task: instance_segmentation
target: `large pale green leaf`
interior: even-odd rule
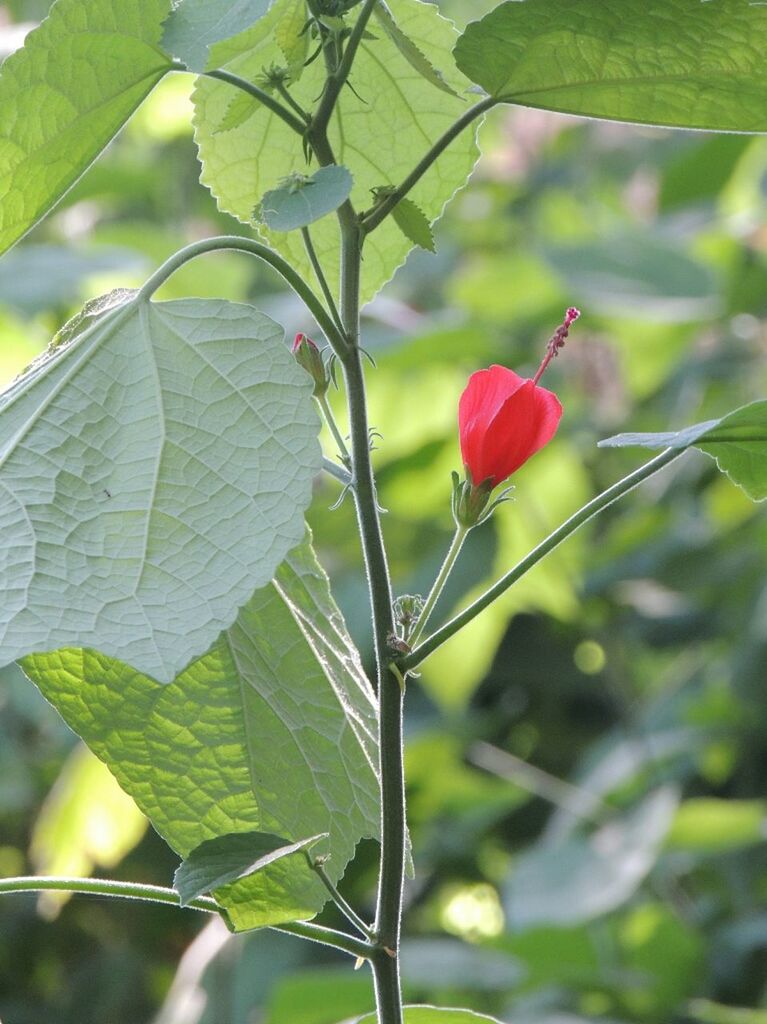
[[[235,832],[261,831],[298,839],[328,832],[326,872],[337,882],[361,837],[378,835],[379,798],[375,770],[375,702],[324,576],[307,542],[289,554],[272,583],[259,590],[209,651],[166,686],[94,651],[72,649],[24,658],[21,667],[109,768],[172,847],[184,858],[204,841]],[[231,886],[221,900],[237,930],[313,916],[323,906],[328,892],[304,859],[288,857]]]
[[[599,442],[599,447],[625,447],[638,446],[652,449],[697,447],[716,460],[718,467],[754,501],[767,500],[767,400],[750,403],[719,419],[706,421],[679,431],[658,433],[624,433]]]
[[[705,3],[693,0],[510,0],[467,28],[454,51],[458,67],[486,91],[504,101],[567,113],[623,121],[715,130],[755,132],[767,131],[767,67],[763,58],[767,42],[767,9],[761,4],[727,0]]]
[[[442,1008],[424,1005],[420,1006],[413,1005],[404,1007],[404,1024],[484,1024],[500,1024],[497,1020],[488,1016],[463,1009]],[[357,1024],[374,1024],[376,1017],[374,1013],[357,1019]]]
[[[220,41],[236,35],[248,28],[264,15],[270,7],[272,0],[175,0],[174,8],[165,23],[162,42],[166,48],[185,63],[190,70],[201,72],[207,68],[210,47]]]
[[[170,67],[170,60],[159,48],[162,21],[168,11],[168,0],[56,0],[47,19],[26,38],[24,46],[4,62],[0,76],[0,252],[5,251],[49,211],[91,163]]]
[[[466,101],[438,89],[411,65],[389,36],[381,33],[380,38],[363,40],[351,77],[352,88],[344,88],[330,131],[336,160],[349,169],[355,181],[351,199],[360,210],[372,206],[371,189],[398,184],[433,143],[467,107]],[[254,102],[251,116],[243,121],[239,115],[230,131],[220,131],[234,94],[230,85],[201,79],[195,92],[196,136],[203,165],[202,179],[216,196],[221,207],[248,224],[263,195],[292,173],[307,173],[300,138],[276,116]],[[443,71],[445,81],[453,90],[464,94],[469,82],[445,63],[457,36],[453,25],[440,16],[433,5],[414,0],[389,0],[388,6],[399,27],[433,65]],[[284,64],[284,56],[274,32],[292,10],[292,0],[277,0],[269,14],[245,34],[215,46],[216,59],[231,71],[252,81],[272,64]],[[463,187],[478,155],[472,131],[466,132],[448,149],[410,194],[432,223],[458,188]],[[389,218],[367,239],[363,267],[363,301],[370,299],[401,264],[413,244]],[[338,227],[331,216],[311,229],[315,247],[333,283],[338,269]],[[307,67],[291,91],[301,105],[311,110],[323,88],[324,70],[320,59]],[[311,280],[312,271],[300,238],[263,231],[269,240]]]
[[[288,354],[280,327],[252,307],[215,300],[189,300],[155,304],[119,293],[64,330],[56,345],[0,397],[0,521],[4,538],[0,560],[0,663],[66,646],[91,646],[167,682],[194,656],[205,651],[256,589],[269,581],[285,555],[304,536],[303,513],[310,501],[312,481],[322,462],[310,379]]]

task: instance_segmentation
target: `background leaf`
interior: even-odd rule
[[[267,833],[252,831],[243,833],[233,833],[204,841],[186,857],[174,875],[174,887],[179,894],[181,906],[188,905],[190,901],[203,894],[213,892],[262,870],[275,861],[297,854],[328,835],[319,835],[295,842]]]
[[[9,248],[59,201],[131,115],[135,109],[168,70],[171,62],[158,48],[162,19],[167,12],[167,0],[88,0],[59,0],[41,26],[27,36],[24,46],[5,61],[0,74],[0,253]]]
[[[72,649],[24,658],[22,668],[111,771],[175,851],[185,858],[204,841],[237,831],[257,831],[290,836],[307,836],[329,831],[327,873],[338,882],[361,837],[377,835],[379,808],[375,760],[375,703],[323,574],[307,542],[288,556],[272,583],[257,592],[211,649],[166,686],[96,652]],[[303,858],[286,858],[228,887],[221,900],[237,930],[314,916],[326,902],[327,890]]]
[[[455,48],[456,63],[466,76],[503,101],[573,114],[616,120],[712,130],[762,132],[767,130],[767,73],[761,55],[767,43],[767,15],[762,5],[726,0],[705,4],[690,0],[623,0],[617,5],[609,0],[579,0],[577,6],[567,0],[508,0],[479,21],[470,24]]]
[[[617,908],[629,899],[654,865],[664,839],[673,820],[679,797],[673,790],[665,788],[655,791],[626,817],[608,822],[587,838],[576,836],[559,841],[544,842],[521,857],[515,865],[506,892],[506,904],[511,925],[519,929],[543,924],[570,925],[583,923]]]
[[[255,214],[273,231],[286,232],[307,226],[334,211],[348,199],[353,186],[352,176],[345,167],[335,165],[321,168],[304,180],[289,179],[277,189],[266,192]]]
[[[256,587],[269,581],[284,555],[303,537],[303,513],[311,498],[312,479],[319,470],[318,420],[311,398],[312,384],[284,347],[281,327],[251,307],[207,299],[155,304],[132,300],[118,304],[86,327],[77,322],[52,351],[0,397],[0,517],[7,542],[0,568],[0,578],[6,598],[0,616],[0,659],[4,664],[28,653],[81,645],[95,647],[167,682],[229,624]]]
[[[123,792],[108,769],[82,744],[78,744],[67,759],[35,822],[30,848],[30,856],[38,874],[74,877],[88,876],[94,868],[113,869],[138,843],[146,832],[147,821],[132,799]],[[38,904],[43,915],[49,919],[56,916],[60,908],[72,897],[66,892],[50,891],[39,894]]]
[[[676,432],[654,433],[624,433],[599,442],[600,447],[620,447],[639,446],[652,449],[697,447],[715,459],[720,469],[755,502],[767,499],[767,400],[750,403],[717,420],[710,420]]]
[[[330,134],[337,162],[349,168],[354,180],[353,201],[360,210],[371,206],[371,188],[398,184],[437,137],[466,109],[465,101],[438,90],[412,67],[387,35],[362,42],[350,81],[352,87],[343,89]],[[285,177],[302,166],[301,138],[265,108],[257,107],[246,121],[225,132],[219,131],[233,96],[231,87],[220,82],[200,81],[195,91],[195,133],[203,166],[202,180],[216,196],[221,208],[250,224],[253,210],[266,191],[275,188]],[[292,0],[278,0],[268,15],[249,31],[216,47],[216,56],[227,69],[252,81],[273,63],[285,63],[275,30],[292,9]],[[446,203],[465,183],[478,155],[472,131],[465,132],[439,159],[410,195],[431,222],[440,216]],[[432,5],[413,0],[394,0],[388,5],[399,27],[436,67],[442,63],[456,40],[455,28]],[[366,240],[363,268],[362,301],[371,299],[404,260],[412,245],[395,224],[387,220]],[[313,241],[331,283],[336,281],[339,262],[337,224],[330,218],[313,232]],[[302,106],[311,108],[323,87],[324,73],[321,59],[308,66],[291,92]],[[267,239],[311,280],[312,271],[299,236],[264,233]],[[445,69],[446,82],[461,94],[468,82],[453,69]]]
[[[191,70],[201,73],[208,67],[210,48],[216,43],[236,35],[248,28],[266,14],[273,0],[175,0],[175,7],[165,22],[162,41],[165,48],[181,60]]]

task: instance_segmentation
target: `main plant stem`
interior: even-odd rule
[[[371,601],[379,708],[379,762],[381,789],[381,849],[375,932],[380,949],[370,961],[374,972],[378,1024],[402,1024],[403,1019],[398,956],[405,857],[405,807],[403,749],[403,692],[397,679],[387,667],[392,657],[388,645],[394,627],[390,578],[382,533],[370,447],[365,381],[359,343],[360,283],[362,236],[356,214],[349,209],[340,213],[342,246],[340,312],[349,349],[342,358],[346,383],[351,439],[353,487]]]

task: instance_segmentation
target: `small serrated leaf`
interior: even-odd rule
[[[430,223],[421,209],[411,200],[404,198],[398,202],[392,211],[392,217],[400,229],[413,244],[423,249],[435,253],[436,249]]]
[[[174,875],[174,887],[179,895],[181,905],[186,906],[197,897],[248,877],[275,862],[305,849],[327,837],[329,833],[323,833],[296,842],[268,833],[252,831],[245,833],[232,833],[205,841],[195,848],[184,860]]]
[[[457,92],[448,84],[443,75],[428,59],[411,38],[402,31],[397,24],[390,10],[384,0],[380,0],[374,9],[374,15],[384,31],[410,65],[415,70],[427,81],[439,89],[453,96],[458,96]]]
[[[291,82],[299,81],[308,53],[308,32],[304,31],[307,20],[307,14],[305,0],[291,0],[291,5],[277,22],[275,26],[275,37],[281,51],[284,56],[290,76]]]
[[[222,120],[214,129],[214,134],[228,132],[243,125],[255,112],[259,105],[255,99],[244,91],[237,91],[230,102]]]
[[[256,212],[256,216],[271,229],[283,232],[305,227],[334,211],[348,199],[353,186],[353,178],[344,166],[332,165],[320,169],[309,177],[298,175],[286,180],[279,188],[267,192]]]

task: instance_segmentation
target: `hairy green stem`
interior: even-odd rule
[[[668,449],[658,456],[604,491],[572,516],[552,533],[480,597],[406,656],[398,660],[398,667],[403,674],[410,671],[470,622],[561,543],[591,519],[617,500],[681,455],[687,449]]]
[[[351,457],[339,429],[326,395],[316,396],[316,400],[322,412],[324,418],[338,448],[338,452],[345,465],[351,465]]]
[[[348,347],[345,339],[320,300],[288,262],[266,245],[250,238],[235,236],[216,236],[193,243],[171,256],[159,269],[155,271],[140,290],[137,297],[146,300],[174,273],[182,266],[198,256],[215,251],[234,250],[256,256],[277,271],[301,300],[317,322],[339,358]]]
[[[359,343],[359,292],[361,257],[361,238],[356,222],[348,228],[341,220],[342,238],[341,312],[346,335],[353,347],[341,360],[345,375],[351,432],[354,493],[372,608],[379,705],[379,764],[381,784],[381,849],[375,929],[379,942],[385,951],[372,960],[379,1024],[402,1024],[402,1004],[398,956],[404,875],[406,830],[403,752],[403,691],[396,677],[387,667],[392,657],[388,644],[394,628],[390,579],[381,526],[374,473],[372,468],[363,366]]]
[[[362,219],[362,230],[367,234],[371,233],[412,189],[428,171],[445,149],[474,121],[498,103],[494,97],[486,97],[463,114],[434,144],[408,176]]]
[[[412,634],[407,640],[412,646],[416,645],[425,628],[463,546],[464,542],[469,531],[468,527],[458,526],[456,530],[441,568],[424,605],[422,612],[419,616]]]
[[[333,901],[339,910],[346,918],[349,923],[368,939],[373,939],[373,929],[362,920],[332,882],[325,871],[321,861],[313,859],[311,854],[307,853],[307,859],[310,867],[318,876],[329,893]]]
[[[300,119],[266,91],[245,79],[221,68],[209,71],[202,72],[202,76],[226,83],[248,94],[254,99],[266,107],[303,138],[306,129],[306,123]],[[173,64],[174,70],[189,71],[184,65]]]
[[[314,117],[313,123],[318,131],[325,132],[329,123],[340,93],[349,76],[358,49],[363,37],[367,25],[378,0],[365,0],[364,5],[358,16],[353,29],[348,39],[341,59],[334,68],[329,68],[325,89]]]
[[[343,327],[334,298],[323,269],[317,255],[308,227],[303,227],[301,231],[305,249],[333,319],[341,334],[343,334]]]
[[[147,884],[100,879],[42,876],[21,876],[0,879],[0,895],[27,892],[59,891],[82,894],[103,896],[170,905],[181,908],[179,895],[174,889]],[[375,946],[338,931],[307,922],[296,922],[277,926],[272,929],[325,945],[332,946],[353,956],[372,960],[376,952]],[[222,910],[214,899],[209,897],[197,897],[184,907],[220,915]]]

